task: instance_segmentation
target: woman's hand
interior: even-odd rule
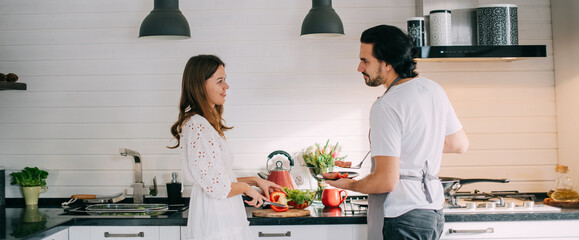
[[[243,193],[246,195],[252,198],[252,200],[245,200],[244,202],[251,206],[258,207],[260,207],[262,204],[263,206],[263,201],[267,201],[269,198],[270,197],[267,198],[253,188],[251,187],[250,187]]]
[[[269,199],[270,196],[269,196],[271,192],[276,191],[280,191],[285,192],[281,186],[270,181],[259,178],[258,178],[254,181],[256,181],[256,186],[260,188],[263,192],[267,200],[268,199]]]

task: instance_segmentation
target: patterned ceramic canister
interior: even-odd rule
[[[513,4],[491,4],[487,5],[481,5],[476,8],[477,20],[477,33],[478,45],[518,45],[518,19],[517,6]]]
[[[430,12],[430,46],[448,46],[452,44],[451,36],[452,32],[451,23],[451,10],[434,10]]]
[[[422,46],[426,46],[425,24],[425,20],[424,17],[412,17],[414,18],[409,18],[407,21],[407,28],[408,34],[412,41],[414,46],[418,47]]]

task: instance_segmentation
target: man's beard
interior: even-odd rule
[[[367,74],[366,73],[362,73],[363,75],[367,77],[368,78],[364,78],[365,80],[366,85],[372,87],[376,87],[384,84],[385,83],[385,79],[383,75],[382,76],[382,71],[378,71],[378,72],[376,75],[376,77],[372,78]]]

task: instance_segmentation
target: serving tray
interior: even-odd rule
[[[86,207],[86,212],[91,215],[112,216],[133,216],[137,215],[156,216],[161,215],[168,211],[168,204],[94,204]]]

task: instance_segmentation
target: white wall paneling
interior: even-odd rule
[[[0,73],[17,73],[28,86],[28,91],[0,91],[0,164],[6,167],[9,173],[27,166],[36,166],[49,171],[49,191],[40,197],[67,197],[76,193],[116,194],[128,188],[132,180],[133,159],[118,155],[118,148],[125,147],[142,152],[144,180],[148,186],[157,175],[161,196],[165,196],[164,184],[181,166],[177,151],[165,148],[172,143],[169,128],[177,116],[182,70],[188,58],[198,54],[218,54],[225,62],[230,88],[225,109],[226,122],[236,128],[226,133],[236,159],[234,169],[240,175],[251,175],[264,170],[267,155],[278,148],[295,154],[309,145],[330,139],[341,144],[349,160],[356,162],[362,159],[367,150],[368,112],[372,103],[384,89],[366,87],[360,74],[356,72],[358,62],[359,38],[362,31],[377,24],[391,24],[406,29],[406,19],[415,15],[415,0],[393,1],[366,0],[360,1],[334,0],[332,4],[344,22],[346,36],[330,39],[299,38],[301,23],[311,5],[311,0],[268,0],[180,1],[180,8],[190,22],[192,39],[180,41],[166,41],[137,38],[140,23],[153,7],[153,0],[104,1],[69,0],[41,1],[2,0],[0,4]],[[463,155],[443,155],[442,174],[448,176],[510,178],[512,182],[496,188],[546,192],[553,179],[552,170],[557,161],[557,119],[553,62],[550,1],[546,0],[512,1],[519,6],[519,35],[521,44],[547,45],[548,57],[510,62],[458,63],[418,63],[418,72],[438,82],[445,88],[471,139],[471,150]],[[17,187],[8,185],[7,198],[22,197]],[[493,185],[473,184],[468,186],[483,190]],[[367,173],[370,167],[366,163],[361,174]]]

